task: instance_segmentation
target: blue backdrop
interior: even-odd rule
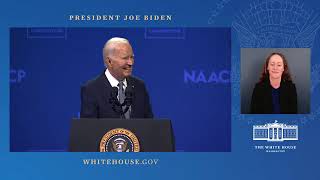
[[[11,82],[10,91],[10,151],[67,151],[71,118],[78,117],[80,108],[80,85],[100,74],[104,69],[102,54],[102,48],[107,40],[112,37],[125,37],[130,41],[133,47],[135,56],[134,75],[143,79],[148,88],[154,113],[156,118],[167,118],[172,120],[176,142],[176,151],[231,151],[231,98],[230,77],[231,39],[230,28],[10,28],[10,78]]]
[[[0,167],[2,179],[30,179],[34,180],[43,179],[92,179],[111,178],[134,179],[228,179],[255,179],[268,180],[272,179],[319,180],[320,144],[319,138],[320,116],[320,21],[319,0],[244,0],[240,1],[224,0],[205,0],[200,2],[167,0],[155,1],[142,0],[134,1],[103,1],[99,0],[81,1],[65,1],[59,0],[49,1],[29,0],[27,1],[2,1],[0,8],[1,25],[0,32],[1,37],[0,44],[0,120],[0,159],[2,163]],[[24,71],[24,67],[10,67],[10,29],[13,27],[112,27],[231,27],[232,31],[231,84],[231,93],[232,145],[231,152],[215,153],[128,153],[123,154],[111,153],[42,153],[35,152],[25,153],[10,152],[10,86],[17,88],[22,87],[29,74]],[[310,114],[300,115],[244,115],[240,113],[240,48],[311,48],[311,63]],[[252,127],[276,121],[290,125],[297,125],[299,129],[299,140],[281,142],[253,141]],[[71,14],[172,14],[174,18],[170,21],[69,21],[67,16]],[[126,158],[135,159],[156,158],[160,159],[159,164],[154,166],[110,166],[100,165],[84,166],[81,160],[85,158],[122,159]],[[74,101],[79,101],[79,85],[102,71],[101,44],[95,54],[86,59],[98,64],[92,64],[85,69],[90,69],[91,74],[75,84],[73,93],[68,98],[74,97]],[[134,73],[144,79],[152,96],[152,102],[155,111],[159,117],[156,98],[153,94],[155,90],[148,78],[141,73],[147,70],[139,67],[142,60],[139,56],[137,60]],[[296,149],[278,153],[268,153],[263,150],[256,150],[255,145],[279,146],[296,145]],[[76,116],[80,105],[74,102],[75,106],[66,117],[65,121],[70,121],[70,116]],[[40,62],[52,65],[48,67],[41,66],[42,71],[49,71],[56,61],[50,62],[48,56]],[[53,36],[64,38],[63,31],[57,31]],[[177,120],[172,117],[175,130],[179,132],[179,126],[175,125]],[[183,64],[185,59],[180,58],[174,61],[178,64]],[[37,31],[31,31],[31,37],[40,36]],[[30,139],[28,133],[19,138],[23,144],[23,138]],[[200,84],[189,83],[187,87],[199,87]],[[55,132],[57,137],[69,130]],[[33,107],[40,106],[30,97],[34,103]],[[220,113],[231,110],[225,107]],[[85,46],[81,51],[87,50],[89,46]],[[211,111],[210,107],[203,108],[207,111]],[[49,113],[44,117],[50,117],[53,113]],[[199,67],[202,61],[194,65]],[[69,99],[63,99],[62,105]],[[80,74],[87,72],[82,69]],[[52,53],[53,58],[58,53]],[[53,86],[57,92],[60,89]],[[142,50],[135,47],[135,51]],[[38,49],[33,56],[39,53]],[[152,75],[159,76],[165,73]],[[92,60],[95,55],[97,60]],[[99,44],[89,44],[93,46]],[[70,55],[69,51],[65,53]]]

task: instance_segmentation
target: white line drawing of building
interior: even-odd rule
[[[278,121],[276,119],[274,123],[269,123],[262,125],[254,125],[253,128],[253,140],[264,140],[274,142],[280,142],[288,140],[298,140],[298,126],[296,125],[289,125],[281,123],[278,123]]]

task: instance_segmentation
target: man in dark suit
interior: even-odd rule
[[[81,87],[81,112],[80,114],[81,118],[124,118],[128,119],[131,118],[153,118],[152,108],[149,100],[149,96],[143,81],[135,77],[131,76],[133,64],[134,64],[134,56],[132,48],[128,40],[127,39],[114,37],[107,41],[103,49],[103,56],[104,62],[107,68],[103,72],[103,73],[94,79],[89,81]]]

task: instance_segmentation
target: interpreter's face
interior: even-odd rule
[[[113,54],[109,58],[108,68],[110,72],[116,79],[120,81],[127,77],[131,75],[132,71],[132,67],[134,63],[134,57],[132,48],[130,44],[126,43],[120,43],[122,44],[118,44]]]
[[[282,77],[282,74],[284,70],[284,65],[282,57],[278,55],[275,55],[271,56],[271,57],[269,61],[267,70],[268,70],[270,78],[274,79],[278,79]]]

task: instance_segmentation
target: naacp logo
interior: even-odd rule
[[[275,122],[262,125],[254,125],[253,128],[253,140],[263,140],[273,142],[280,142],[287,141],[298,140],[298,126],[296,125],[289,125],[281,123],[278,123],[276,119]]]
[[[140,151],[140,147],[138,138],[135,135],[135,134],[130,131],[126,129],[121,128],[117,128],[109,131],[103,136],[100,142],[100,152],[138,152]]]

